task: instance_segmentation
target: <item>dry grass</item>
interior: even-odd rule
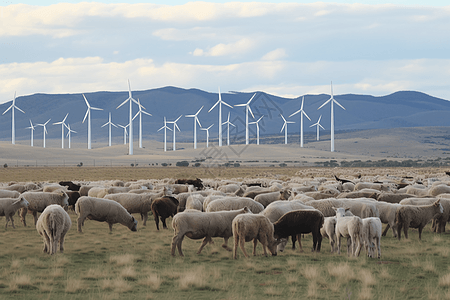
[[[16,275],[12,277],[9,283],[9,290],[11,291],[15,291],[21,288],[32,286],[31,276],[24,274],[22,275]]]
[[[119,266],[130,265],[134,263],[136,259],[136,257],[132,254],[123,254],[121,255],[114,255],[110,257],[110,262],[117,264]]]
[[[81,279],[69,278],[71,277],[67,278],[65,292],[68,293],[76,293],[85,289],[85,286],[82,280]]]
[[[329,264],[327,269],[330,276],[335,277],[337,281],[338,280],[340,281],[347,282],[353,279],[355,279],[355,273],[353,269],[349,264],[350,263],[340,263],[338,264]]]
[[[205,274],[205,267],[201,266],[192,270],[188,270],[181,274],[179,280],[179,286],[180,290],[186,290],[190,288],[191,287],[201,288],[206,286],[207,282],[207,274]]]
[[[376,284],[376,280],[372,273],[372,271],[364,269],[360,269],[358,273],[357,279],[362,282],[363,286],[373,286]]]
[[[439,286],[444,287],[450,287],[450,273],[448,273],[443,276],[439,278]]]
[[[151,274],[146,277],[140,280],[139,283],[140,284],[144,286],[150,287],[151,290],[156,291],[158,290],[163,282],[163,281],[159,275],[157,274]]]

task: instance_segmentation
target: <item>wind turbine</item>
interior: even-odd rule
[[[327,104],[331,101],[331,152],[334,152],[334,103],[335,103],[343,109],[345,110],[345,108],[339,103],[334,99],[333,93],[332,82],[331,83],[331,95],[330,99],[329,99],[318,108],[318,110]]]
[[[290,115],[289,117],[291,117],[296,114],[299,113],[300,113],[301,117],[300,123],[301,121],[300,138],[300,147],[303,147],[303,116],[305,116],[311,121],[310,117],[307,115],[303,108],[304,108],[304,97],[303,95],[302,102],[300,110],[297,111]]]
[[[228,118],[226,122],[225,122],[221,124],[223,125],[227,124],[227,145],[231,144],[230,143],[229,136],[230,129],[229,126],[232,125],[233,127],[237,127],[234,124],[229,121],[230,119],[230,113],[228,113]]]
[[[236,106],[245,106],[246,108],[246,144],[250,143],[249,142],[249,138],[248,124],[248,112],[250,112],[253,117],[254,118],[255,118],[250,107],[250,103],[253,99],[255,97],[256,93],[255,93],[247,103],[243,104],[233,105]]]
[[[74,132],[72,133],[77,133],[76,131],[72,130],[71,131],[70,124],[69,124],[67,125],[66,126],[66,127],[68,130],[67,136],[69,141],[68,147],[70,150],[71,146],[71,133]]]
[[[124,126],[124,125],[117,124],[118,126],[124,129],[124,144],[126,144],[126,138],[128,133],[127,132],[127,128],[129,125]]]
[[[111,126],[113,126],[117,128],[117,126],[113,123],[111,121],[111,112],[109,112],[109,121],[100,127],[103,127],[107,125],[110,125],[108,126],[109,128],[109,146],[111,146]]]
[[[61,124],[62,134],[62,149],[64,149],[64,133],[65,121],[69,113],[67,113],[63,120],[59,122],[53,123],[53,125],[57,125]]]
[[[142,109],[142,108],[145,109],[140,103],[140,101],[138,97],[138,102],[139,110],[133,118],[133,121],[139,114],[139,148],[143,148],[142,145],[142,115],[143,113],[148,115],[151,116],[152,116],[151,114],[143,110]]]
[[[128,101],[129,101],[129,147],[129,155],[133,155],[133,129],[132,122],[133,118],[132,113],[132,104],[133,102],[139,105],[140,107],[140,104],[133,98],[132,97],[131,89],[129,80],[128,79],[129,91],[129,97],[119,105],[116,109],[120,108],[123,105]]]
[[[48,121],[43,124],[37,124],[37,126],[42,126],[44,128],[43,133],[43,148],[45,148],[46,144],[46,139],[45,139],[47,131],[46,126],[49,122],[51,119],[48,120]]]
[[[164,126],[157,130],[159,131],[163,129],[164,129],[164,151],[168,150],[167,149],[166,144],[167,140],[166,135],[166,131],[167,129],[172,131],[173,130],[168,127],[167,127],[166,123],[167,125],[166,117],[164,117]]]
[[[181,114],[175,121],[167,122],[168,123],[172,123],[174,124],[173,129],[173,151],[177,150],[176,149],[176,141],[175,137],[176,135],[175,133],[177,128],[180,132],[180,130],[177,124],[175,123],[181,118]]]
[[[88,119],[88,149],[91,149],[91,110],[104,110],[100,108],[91,107],[84,94],[82,94],[86,103],[87,107],[87,110],[84,118],[82,122],[83,124],[86,119],[86,116]]]
[[[25,112],[15,105],[16,96],[16,92],[15,91],[14,97],[12,101],[12,105],[6,110],[4,111],[2,115],[3,115],[11,109],[12,115],[12,128],[11,126],[12,134],[12,144],[15,144],[15,118],[14,109],[16,109],[23,113],[25,113]]]
[[[257,145],[259,145],[259,122],[263,117],[262,115],[257,121],[249,123],[250,124],[256,124],[257,130]]]
[[[26,127],[26,129],[31,129],[31,147],[33,147],[33,133],[35,129],[35,128],[32,123],[30,118],[30,127]]]
[[[202,127],[198,118],[198,115],[200,111],[201,111],[204,106],[202,106],[197,112],[196,114],[192,115],[185,115],[185,117],[193,117],[194,119],[194,149],[197,149],[197,141],[196,132],[196,128],[197,122],[201,128]]]
[[[317,122],[311,125],[310,127],[317,126],[317,136],[316,140],[319,141],[319,127],[323,129],[325,129],[320,123],[320,121],[322,116],[321,114]]]
[[[207,134],[206,144],[206,148],[208,148],[209,144],[209,129],[215,124],[210,125],[208,128],[200,128],[201,130],[205,130]]]
[[[280,115],[282,118],[284,122],[284,123],[280,131],[281,132],[282,132],[284,128],[285,130],[285,144],[287,144],[287,132],[288,128],[287,124],[290,123],[296,123],[292,121],[287,121],[281,113]]]
[[[217,124],[222,124],[222,110],[221,105],[224,104],[229,107],[232,108],[234,108],[233,107],[225,102],[221,99],[220,86],[219,88],[219,99],[208,112],[208,113],[214,109],[217,104],[219,104],[219,123]],[[219,147],[222,146],[222,126],[219,126]]]

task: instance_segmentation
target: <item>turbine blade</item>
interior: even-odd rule
[[[82,94],[86,103],[86,104],[88,107],[89,109],[90,107],[90,105],[84,94]]]
[[[63,124],[67,118],[69,113],[67,113],[62,122]]]
[[[25,112],[18,107],[16,106],[14,106],[16,109],[25,114]]]
[[[102,127],[103,127],[109,124],[109,122],[106,123],[101,126]]]
[[[333,99],[331,98],[329,99],[324,103],[316,110],[318,110],[327,104]]]
[[[292,114],[287,118],[289,118],[297,114],[301,111],[303,110],[301,109],[297,111]]]
[[[83,122],[87,119],[86,118],[88,115],[90,111],[90,109],[88,108],[85,115],[83,120],[82,123],[85,123]]]
[[[238,104],[233,106],[236,106],[234,107],[241,106],[246,106],[248,104]]]
[[[253,118],[255,118],[253,113],[249,105],[248,108],[248,109],[251,114]]]
[[[343,109],[346,110],[341,104],[334,99],[333,98],[334,102],[335,103]]]
[[[201,110],[202,110],[204,106],[202,106],[197,112],[195,115],[196,117],[198,115]]]
[[[120,108],[120,107],[126,103],[130,98],[128,98],[122,102],[116,109]]]
[[[280,131],[281,132],[282,132],[286,125],[286,123],[284,123]]]
[[[311,121],[310,117],[307,115],[305,111],[302,111],[303,114]]]
[[[173,122],[175,123],[183,116],[181,115]]]
[[[8,109],[4,111],[2,115],[3,115],[10,110],[13,106],[12,104]]]
[[[147,115],[151,116],[153,115],[147,112],[142,110],[141,113],[143,113]]]
[[[223,104],[231,108],[234,108],[232,106],[227,103],[223,101],[222,100],[222,104]]]
[[[322,115],[320,115],[320,116],[317,123],[321,123],[320,122]]]
[[[228,123],[234,127],[236,127],[233,123],[229,122],[231,123]]]
[[[181,131],[176,123],[174,121],[174,127],[180,131]]]
[[[218,104],[220,103],[220,99],[212,106],[214,107],[210,107],[212,108],[208,111],[208,113],[214,109],[217,105]]]
[[[48,121],[44,123],[44,126],[48,124],[49,123],[51,119],[48,120]]]
[[[302,98],[302,102],[300,110],[303,110],[304,104],[304,95]]]
[[[256,93],[254,93],[254,94],[251,98],[246,104],[249,105],[250,103],[256,95]]]
[[[138,116],[140,112],[137,112],[133,118],[132,117],[132,121]]]
[[[198,123],[201,128],[202,126],[198,118],[195,118],[196,122]]]
[[[325,128],[320,124],[317,125],[319,126],[323,129],[325,130]]]
[[[104,110],[100,108],[91,107],[91,109],[96,110]]]
[[[282,117],[282,118],[285,123],[286,121],[286,120],[282,114],[279,115]]]

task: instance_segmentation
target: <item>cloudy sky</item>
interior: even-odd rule
[[[450,100],[450,43],[448,37],[450,30],[450,7],[447,0],[393,0],[389,1],[371,0],[350,1],[338,0],[332,2],[288,1],[277,3],[273,1],[243,2],[210,1],[206,2],[166,1],[128,1],[127,5],[116,1],[83,2],[75,1],[0,1],[0,103],[10,101],[16,91],[19,96],[37,93],[75,93],[105,90],[116,91],[127,89],[127,78],[131,81],[132,89],[139,90],[170,86],[201,89],[215,93],[220,85],[221,91],[263,91],[282,96],[295,97],[306,94],[329,93],[332,80],[335,94],[353,93],[358,94],[386,95],[399,90],[413,90]]]

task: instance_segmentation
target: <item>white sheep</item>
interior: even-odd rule
[[[433,197],[435,197],[441,194],[450,194],[450,186],[449,186],[445,184],[440,184],[438,185],[433,186],[428,190],[428,194]]]
[[[144,194],[122,193],[118,193],[116,194],[109,194],[104,197],[104,199],[113,200],[121,204],[130,214],[139,213],[141,216],[141,220],[143,221],[143,225],[146,226],[146,222],[148,218],[148,214],[151,210],[152,196],[151,194]]]
[[[115,201],[101,198],[96,198],[85,196],[79,198],[75,205],[75,211],[78,216],[77,222],[78,228],[78,232],[82,232],[81,228],[84,224],[85,219],[93,220],[101,222],[108,222],[109,227],[111,233],[113,224],[119,223],[127,227],[132,231],[137,231],[137,222],[133,216],[120,204]]]
[[[266,247],[267,247],[274,257],[277,255],[277,240],[274,239],[274,226],[267,217],[259,214],[240,214],[233,219],[232,224],[232,231],[234,239],[234,244],[233,255],[234,259],[237,259],[237,247],[239,245],[245,257],[249,257],[245,250],[245,242],[253,241],[253,255],[256,256],[256,248],[258,240],[259,240],[263,247],[264,256],[267,256]]]
[[[91,197],[100,198],[104,198],[106,195],[111,194],[122,193],[126,193],[130,191],[131,189],[128,187],[92,187],[88,192],[88,196]]]
[[[71,227],[72,223],[70,217],[66,211],[59,205],[54,204],[46,207],[40,216],[36,224],[36,228],[39,234],[43,236],[44,244],[43,252],[53,255],[57,252],[58,243],[60,247],[60,252],[64,252],[64,242],[65,236]]]
[[[27,200],[22,197],[18,197],[20,198],[1,198],[0,201],[0,216],[5,216],[6,220],[5,229],[7,229],[8,223],[11,219],[12,227],[15,228],[13,217],[16,212],[17,211],[22,208],[27,207],[29,204]]]
[[[442,215],[435,216],[432,220],[432,228],[433,232],[441,233],[445,232],[445,228],[446,224],[450,219],[450,199],[440,198],[440,203],[444,210]],[[435,202],[438,198],[410,198],[400,201],[400,205],[429,205]],[[438,196],[442,196],[442,194]]]
[[[345,216],[345,211],[348,209],[342,208],[335,208],[336,214],[336,225],[335,229],[337,242],[338,254],[340,254],[341,242],[341,237],[347,237],[347,251],[348,257],[350,254],[356,257],[360,254],[362,243],[362,230],[363,224],[361,218],[356,216]]]
[[[209,203],[206,209],[206,212],[222,211],[229,210],[235,210],[247,207],[249,208],[251,212],[257,214],[264,210],[264,206],[257,202],[252,199],[241,197],[234,197],[230,198],[224,198],[215,200]]]
[[[330,241],[330,245],[331,251],[329,252],[335,252],[337,251],[336,240],[336,234],[335,229],[337,220],[335,215],[332,217],[327,217],[324,219],[324,223],[321,229],[320,228],[320,232],[323,238],[328,238]],[[349,209],[345,212],[345,216],[353,216]]]
[[[363,224],[363,228],[362,233],[363,243],[369,257],[373,258],[375,253],[375,249],[377,249],[377,256],[380,260],[381,256],[381,244],[382,224],[380,218],[375,217],[366,218],[362,219]]]
[[[21,195],[21,197],[25,198],[29,203],[28,207],[25,207],[20,210],[20,215],[22,223],[26,226],[26,217],[27,211],[31,212],[34,218],[34,223],[36,226],[37,218],[37,212],[41,212],[49,205],[53,204],[57,204],[61,206],[67,211],[68,206],[68,202],[69,196],[62,190],[58,190],[52,193],[40,192],[26,192]]]
[[[284,190],[273,192],[260,194],[256,196],[255,196],[254,200],[257,202],[261,203],[264,207],[266,207],[271,203],[278,200],[288,200],[291,194],[290,190],[286,189],[282,189]]]
[[[195,209],[201,211],[203,211],[203,202],[205,198],[200,194],[193,194],[188,197],[186,201],[186,209]]]
[[[220,237],[224,238],[223,248],[231,251],[227,244],[230,237],[233,236],[232,229],[232,221],[238,214],[250,213],[250,210],[246,207],[238,210],[210,212],[202,212],[195,210],[186,210],[183,212],[177,214],[173,217],[172,224],[174,231],[174,235],[172,242],[171,255],[175,257],[175,248],[177,248],[180,256],[184,256],[182,249],[182,242],[185,235],[191,239],[203,239],[202,244],[196,254],[200,254],[203,248],[208,242],[212,243],[212,237]]]
[[[17,191],[9,190],[0,190],[0,198],[18,198],[20,195],[21,194]]]
[[[385,229],[382,234],[382,236],[386,236],[388,230],[391,228],[393,233],[393,237],[397,237],[397,227],[395,221],[396,214],[399,207],[400,209],[401,205],[402,204],[396,203],[389,203],[380,201],[376,203],[375,204],[379,212],[379,217],[382,223],[387,225]]]

